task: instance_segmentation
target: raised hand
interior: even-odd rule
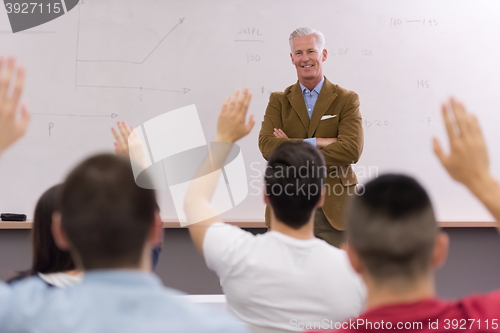
[[[9,58],[6,60],[0,59],[0,154],[12,144],[25,134],[27,128],[30,120],[30,114],[25,104],[21,105],[21,114],[18,120],[16,115],[19,105],[20,99],[24,86],[25,72],[22,67],[16,67],[15,58]]]
[[[114,144],[117,155],[128,157],[136,164],[142,168],[146,168],[148,165],[146,154],[146,149],[143,145],[139,137],[135,131],[133,127],[129,126],[124,122],[118,122],[118,129],[112,128],[112,132],[116,140]]]
[[[500,185],[497,180],[493,177],[489,170],[489,159],[485,141],[476,117],[468,112],[462,104],[450,98],[450,104],[454,118],[450,118],[445,106],[442,106],[442,112],[449,140],[450,148],[449,154],[445,154],[438,140],[434,137],[434,151],[441,163],[453,179],[465,185],[483,204],[489,211],[496,220],[498,229],[500,230]]]
[[[453,116],[451,119],[445,105],[442,105],[442,112],[449,140],[450,148],[449,154],[445,154],[437,138],[434,138],[434,151],[441,163],[453,179],[467,186],[471,186],[486,177],[490,177],[489,166],[489,160],[485,141],[476,117],[472,114],[467,112],[463,104],[451,98],[450,103]]]
[[[246,120],[246,116],[252,96],[248,89],[244,89],[243,92],[235,91],[231,97],[227,97],[224,102],[218,120],[216,141],[223,142],[229,142],[233,143],[245,136],[250,132],[255,123],[253,115],[251,115],[247,124]]]
[[[128,144],[129,137],[133,130],[133,128],[129,126],[124,122],[117,122],[118,129],[112,128],[112,132],[116,140],[114,144],[117,155],[125,156],[128,157],[129,155],[129,142]]]

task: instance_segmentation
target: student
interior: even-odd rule
[[[366,332],[377,332],[393,329],[406,329],[413,332],[448,332],[465,330],[469,332],[500,332],[500,289],[485,295],[469,296],[457,301],[446,301],[436,298],[435,294],[433,270],[445,261],[448,245],[448,238],[437,226],[430,201],[424,189],[414,179],[399,175],[386,175],[374,180],[365,186],[365,195],[353,199],[347,219],[348,243],[346,247],[351,262],[355,270],[362,275],[368,290],[367,311],[357,318],[345,322],[342,328],[347,331]],[[450,153],[445,155],[438,141],[434,138],[434,151],[449,174],[457,181],[463,184],[484,204],[499,223],[500,219],[500,185],[490,173],[486,145],[476,118],[467,112],[462,104],[452,99],[450,103],[453,111],[453,122],[443,105],[443,114],[450,143]]]
[[[53,238],[51,230],[52,222],[52,216],[56,209],[59,197],[59,192],[62,186],[60,184],[52,187],[44,192],[36,204],[32,229],[32,265],[30,269],[20,273],[6,282],[10,283],[18,281],[30,276],[37,276],[43,280],[50,286],[61,287],[65,287],[73,285],[81,281],[81,272],[76,269],[73,261],[69,252],[60,250],[56,245]]]
[[[237,227],[223,223],[210,201],[221,172],[207,173],[207,169],[215,171],[223,166],[233,143],[249,133],[254,123],[252,116],[247,124],[245,120],[251,96],[246,89],[241,93],[236,92],[231,98],[226,100],[218,119],[217,134],[208,159],[199,171],[206,176],[197,178],[191,183],[185,201],[185,210],[189,226],[189,231],[195,245],[204,255],[207,266],[218,274],[230,310],[239,318],[249,324],[254,332],[279,332],[302,331],[305,322],[319,320],[328,317],[336,321],[343,320],[358,314],[362,309],[364,301],[364,291],[361,281],[349,265],[346,253],[314,237],[314,212],[324,203],[325,194],[322,190],[325,174],[324,159],[316,148],[305,142],[286,142],[275,149],[269,160],[265,176],[266,186],[265,203],[271,206],[271,232],[256,236]]]
[[[77,266],[85,271],[82,283],[71,288],[50,288],[38,278],[30,278],[13,285],[0,284],[0,332],[128,332],[132,333],[167,332],[245,332],[244,327],[225,314],[194,305],[178,297],[179,293],[163,286],[159,278],[151,273],[151,249],[158,240],[160,219],[156,206],[155,191],[140,188],[135,184],[130,162],[126,159],[112,155],[98,155],[85,160],[70,173],[63,185],[59,213],[54,214],[53,226],[54,238],[58,247],[70,251]],[[20,121],[15,118],[22,89],[23,70],[16,72],[17,82],[13,85],[14,60],[9,59],[5,70],[0,59],[0,151],[4,150],[22,136],[27,126],[29,116],[25,107]],[[13,86],[13,94],[7,92]]]
[[[124,122],[117,122],[117,128],[119,129],[112,128],[112,133],[115,138],[115,144],[114,142],[115,151],[117,155],[122,156],[128,158],[130,157],[129,149],[129,145],[128,143],[130,134],[133,133],[133,127],[129,126]],[[153,248],[152,253],[152,265],[154,271],[158,263],[160,255],[162,250],[163,242],[163,228],[161,225],[159,226],[161,234],[159,238],[159,243]],[[158,211],[161,209],[157,206]],[[134,134],[134,140],[136,137]]]

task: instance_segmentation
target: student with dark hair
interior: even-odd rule
[[[117,127],[119,129],[112,128],[112,132],[116,140],[114,144],[116,153],[117,155],[125,157],[130,158],[129,147],[129,142],[128,144],[129,137],[133,132],[133,127],[129,126],[124,122],[118,122]],[[163,226],[159,225],[161,233],[160,237],[159,242],[152,250],[152,266],[154,270],[158,263],[160,255],[162,250],[163,242]],[[157,206],[157,210],[160,211],[158,204]],[[134,140],[136,137],[134,135]]]
[[[73,261],[69,252],[60,250],[56,245],[53,238],[51,230],[52,222],[52,215],[56,210],[59,198],[59,192],[62,186],[60,185],[55,185],[43,193],[36,205],[34,215],[32,230],[32,265],[30,269],[20,273],[15,277],[11,278],[8,283],[16,282],[29,276],[37,276],[51,286],[62,287],[70,286],[80,282],[82,273],[76,269]]]
[[[412,178],[399,175],[385,175],[366,184],[364,196],[354,198],[349,210],[347,225],[348,243],[346,247],[352,265],[357,272],[361,274],[367,286],[367,312],[336,327],[353,332],[374,332],[400,330],[415,332],[448,332],[465,330],[469,332],[500,332],[500,291],[466,297],[457,301],[446,301],[436,298],[434,283],[434,269],[445,261],[448,247],[448,238],[437,226],[430,199],[423,188]],[[443,113],[450,143],[450,155],[444,154],[438,141],[434,140],[434,150],[444,167],[453,178],[463,184],[484,204],[499,223],[500,219],[500,185],[490,173],[488,156],[485,143],[476,118],[467,112],[463,106],[452,99],[453,121],[443,105]]]
[[[196,247],[203,253],[207,266],[218,274],[230,310],[239,318],[249,324],[253,332],[280,332],[303,331],[307,322],[322,320],[326,318],[336,321],[343,320],[358,314],[362,309],[364,301],[364,288],[359,278],[350,268],[346,253],[314,237],[314,213],[323,203],[325,194],[322,190],[326,170],[323,157],[316,148],[305,142],[286,142],[275,149],[269,160],[265,175],[265,188],[264,201],[271,206],[271,231],[262,235],[254,235],[237,227],[224,223],[216,210],[217,202],[211,202],[220,172],[234,143],[249,133],[253,125],[253,116],[247,124],[245,119],[251,96],[246,89],[226,100],[219,116],[216,140],[212,145],[209,156],[201,167],[197,178],[190,185],[185,202],[185,210],[191,236]]]
[[[77,266],[85,270],[81,284],[55,292],[48,292],[38,279],[30,279],[14,284],[10,292],[0,289],[0,293],[6,293],[0,299],[0,305],[8,305],[0,315],[5,315],[0,322],[0,332],[7,332],[161,332],[241,332],[239,325],[222,313],[207,311],[177,297],[180,293],[163,287],[160,279],[151,273],[151,251],[158,240],[159,232],[157,226],[160,222],[154,190],[142,189],[135,184],[130,160],[113,155],[97,155],[82,162],[67,176],[61,191],[60,211],[54,214],[53,225],[54,239],[59,248],[70,251]]]
[[[154,191],[140,188],[135,184],[132,168],[129,160],[112,155],[97,155],[82,162],[67,177],[62,187],[60,210],[53,216],[53,236],[58,247],[70,251],[76,266],[85,272],[81,283],[70,288],[51,288],[39,278],[29,278],[11,285],[0,283],[0,332],[77,332],[84,333],[107,332],[135,332],[151,333],[155,332],[190,333],[194,332],[229,333],[245,332],[244,327],[226,314],[197,306],[178,297],[179,293],[163,286],[159,278],[151,273],[151,249],[157,244],[160,233],[157,226],[160,222]],[[23,84],[23,71],[15,71],[14,59],[7,60],[7,69],[3,69],[4,61],[0,58],[0,153],[24,134],[29,118],[26,108],[20,121],[15,118]],[[17,77],[14,86],[14,71]]]

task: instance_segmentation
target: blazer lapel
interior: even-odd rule
[[[336,88],[334,85],[325,78],[325,80],[315,105],[310,123],[308,129],[308,137],[312,137],[317,128],[318,127],[322,117],[323,117],[337,96],[335,92]]]
[[[291,89],[287,97],[292,107],[299,117],[304,127],[307,131],[310,125],[310,120],[307,111],[304,99],[299,83],[297,82]]]

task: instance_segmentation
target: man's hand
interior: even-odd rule
[[[273,133],[275,137],[280,138],[288,138],[288,137],[284,132],[283,130],[274,128],[274,132]]]
[[[25,105],[21,105],[21,115],[20,119],[16,119],[16,111],[17,111],[24,84],[25,73],[24,69],[20,67],[16,69],[14,57],[6,60],[0,59],[0,154],[12,144],[25,134],[28,125],[30,120],[30,113]]]
[[[337,138],[317,138],[316,141],[316,147],[321,148],[323,148],[337,141]]]
[[[473,186],[483,179],[490,177],[489,166],[489,160],[486,145],[479,125],[475,116],[467,112],[463,104],[458,102],[453,99],[450,99],[453,117],[453,120],[448,113],[445,105],[442,106],[442,112],[450,144],[450,152],[447,156],[444,152],[438,140],[434,137],[434,151],[441,163],[453,179],[469,187]]]
[[[252,96],[248,91],[248,89],[244,89],[243,92],[236,91],[232,96],[226,98],[223,105],[218,120],[216,142],[229,142],[233,143],[245,136],[250,132],[255,123],[253,115],[251,115],[248,123],[246,123],[246,116]]]

